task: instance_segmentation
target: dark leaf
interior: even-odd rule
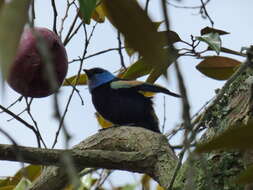
[[[139,77],[141,77],[150,73],[152,69],[153,68],[149,65],[144,63],[143,59],[141,59],[139,60],[134,63],[128,68],[127,69],[122,76],[122,78],[129,79],[135,79]]]
[[[86,74],[80,74],[78,79],[77,75],[70,77],[64,80],[66,81],[63,82],[63,86],[79,85],[86,85],[87,83],[87,78]]]
[[[181,40],[181,39],[177,33],[173,31],[169,30],[171,31],[163,31],[159,32],[159,34],[164,35],[167,37],[167,41],[164,42],[163,46],[166,46],[168,44],[170,45],[176,42],[182,41]]]
[[[78,0],[79,2],[80,7],[81,15],[83,18],[86,24],[90,24],[90,20],[94,10],[95,10],[96,6],[96,2],[98,1],[94,0]]]
[[[231,58],[219,56],[211,56],[206,58],[197,65],[196,67],[200,72],[209,77],[218,80],[226,80],[235,72],[237,68],[241,63],[241,62]]]
[[[162,47],[166,36],[160,35],[158,34],[155,24],[151,20],[143,9],[138,5],[137,1],[133,0],[104,0],[103,3],[109,18],[112,23],[124,36],[130,47],[139,52],[139,53],[144,59],[146,64],[157,65],[164,64],[165,58],[162,52]]]
[[[201,30],[201,34],[202,36],[209,33],[218,33],[219,35],[223,35],[230,34],[230,33],[225,31],[213,28],[209,27],[206,27]]]

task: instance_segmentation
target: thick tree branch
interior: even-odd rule
[[[126,170],[136,172],[142,172],[146,170],[147,164],[146,162],[143,162],[143,160],[152,161],[156,155],[147,152],[147,154],[138,152],[125,152],[115,151],[93,150],[86,150],[80,151],[75,149],[71,150],[59,150],[53,149],[55,150],[36,148],[19,146],[11,145],[0,145],[0,160],[17,161],[24,161],[22,162],[38,165],[47,165],[62,166],[61,158],[63,154],[69,153],[73,159],[76,166],[89,167],[94,167],[101,168],[99,167],[110,169],[115,169]],[[19,160],[18,155],[21,155],[23,160]]]
[[[0,160],[20,161],[21,157],[23,162],[34,164],[47,165],[53,165],[58,167],[50,166],[33,185],[32,189],[42,190],[50,188],[50,190],[59,189],[65,186],[68,182],[66,172],[64,169],[62,159],[64,154],[67,154],[71,156],[76,167],[79,172],[86,167],[114,169],[125,170],[133,172],[146,173],[152,177],[164,187],[167,187],[169,183],[176,164],[176,157],[169,147],[166,137],[162,135],[142,128],[128,127],[121,127],[117,128],[113,128],[102,131],[88,138],[70,150],[45,149],[10,145],[0,145]]]

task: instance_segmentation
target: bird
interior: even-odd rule
[[[163,93],[172,96],[177,97],[181,96],[163,87],[145,82],[135,80],[131,80],[121,79],[117,77],[110,72],[104,69],[98,67],[90,69],[83,69],[87,77],[88,81],[88,87],[91,94],[93,104],[96,110],[102,117],[111,122],[115,126],[131,126],[142,127],[146,129],[150,130],[154,132],[161,133],[159,129],[159,122],[154,110],[153,105],[152,97],[148,97],[144,96],[143,92]]]

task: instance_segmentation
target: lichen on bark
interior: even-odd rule
[[[237,151],[218,151],[197,155],[191,155],[187,161],[183,165],[179,172],[172,190],[186,189],[190,187],[189,189],[200,190],[239,190],[244,189],[243,185],[236,184],[233,180],[244,168],[244,159],[243,157],[244,153]],[[247,82],[247,79],[253,75],[253,70],[249,67],[231,84],[224,94],[224,95],[216,105],[215,104],[202,123],[207,129],[205,133],[201,138],[201,141],[209,140],[214,136],[219,134],[233,125],[240,125],[241,122],[245,123],[251,116],[250,112],[251,102],[251,89],[252,85]]]

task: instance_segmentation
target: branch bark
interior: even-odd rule
[[[43,173],[34,183],[31,189],[35,190],[43,190],[47,189],[54,190],[63,188],[68,182],[67,171],[65,170],[66,166],[63,165],[62,159],[65,154],[70,155],[77,170],[79,172],[85,168],[101,168],[125,170],[133,172],[146,173],[155,179],[162,187],[167,187],[169,183],[175,167],[177,158],[170,148],[167,141],[166,137],[162,135],[142,128],[130,127],[125,126],[123,127],[106,129],[88,138],[77,145],[70,150],[52,150],[10,145],[0,145],[0,160],[22,161],[27,163],[45,165],[55,165],[53,166],[49,166]]]
[[[252,118],[253,94],[253,71],[252,67],[253,61],[253,45],[248,52],[248,57],[246,61],[233,77],[229,80],[219,92],[215,100],[205,110],[198,118],[202,118],[195,123],[195,127],[203,127],[208,128],[201,139],[202,141],[209,140],[216,135],[220,134],[231,126],[238,124],[245,123]],[[244,168],[247,163],[252,163],[253,161],[252,156],[250,161],[244,158],[251,152],[225,151],[227,152],[217,151],[198,156],[194,155],[189,157],[189,158],[183,165],[179,172],[173,188],[176,189],[188,189],[201,190],[214,189],[225,190],[223,189],[238,190],[248,189],[253,186],[251,184],[244,186],[233,182],[234,177],[238,175]]]

